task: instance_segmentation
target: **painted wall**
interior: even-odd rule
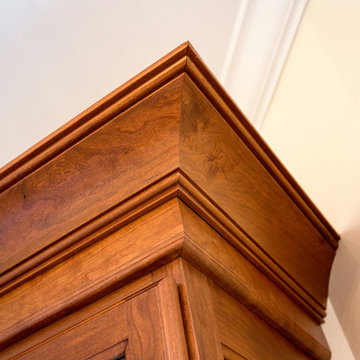
[[[360,359],[360,39],[360,2],[356,0],[310,0],[276,92],[261,130],[262,135],[342,237],[330,280],[330,298],[333,308],[355,357]],[[346,352],[346,340],[333,343],[334,359],[351,359],[351,355]],[[329,337],[334,340],[342,338],[332,317],[325,329]]]
[[[186,40],[190,40],[215,74],[220,76],[239,7],[239,0],[226,0],[222,2],[214,0],[175,0],[171,1],[163,0],[58,0],[54,1],[42,0],[0,0],[0,119],[1,123],[0,142],[0,167],[21,153],[98,100]]]

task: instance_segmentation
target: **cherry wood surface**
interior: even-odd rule
[[[19,359],[57,358],[66,358],[83,359],[93,357],[100,359],[112,359],[107,355],[123,351],[128,359],[187,359],[225,359],[306,359],[311,358],[245,307],[192,266],[182,259],[177,259],[136,280],[105,297],[68,315],[8,348],[0,354],[2,359]]]
[[[176,281],[179,285],[179,292],[181,301],[183,305],[186,330],[188,335],[188,340],[189,354],[192,359],[223,359],[223,353],[217,328],[207,277],[181,259],[172,263],[168,271],[175,277]]]
[[[91,309],[86,308],[53,325],[51,329],[44,329],[37,337],[32,336],[16,346],[9,348],[0,357],[4,359],[22,359],[26,360],[51,359],[85,359],[108,360],[114,359],[124,354],[128,360],[145,359],[172,359],[184,360],[188,358],[179,300],[174,279],[166,277],[159,281],[149,285],[147,281],[143,282],[143,288],[137,288],[134,293],[129,293],[128,289],[119,293],[117,297],[112,297],[113,304],[109,305],[109,298],[94,304]]]
[[[127,281],[139,273],[175,257],[179,254],[183,239],[183,229],[181,223],[181,216],[175,204],[175,199],[146,214],[141,218],[124,227],[65,261],[2,296],[0,303],[0,347],[12,342],[16,339],[31,333],[39,327],[52,321],[54,317],[60,316],[76,307],[100,297],[122,282]]]
[[[189,263],[207,275],[209,279],[223,288],[236,299],[278,331],[311,354],[316,358],[327,358],[329,354],[328,345],[320,327],[312,314],[300,304],[295,303],[287,294],[278,287],[230,244],[226,243],[222,237],[204,221],[197,216],[188,206],[180,202],[179,204],[184,225],[185,239],[181,256]]]
[[[1,272],[15,265],[25,258],[47,246],[91,219],[106,211],[112,206],[119,203],[174,169],[178,168],[178,130],[179,96],[182,84],[181,79],[177,79],[128,110],[123,113],[75,146],[71,148],[24,179],[18,186],[14,186],[1,194],[0,206],[1,252],[5,261],[1,262]]]
[[[329,276],[339,236],[260,137],[216,80],[189,43],[185,43],[71,121],[0,170],[0,358],[50,358],[59,354],[65,358],[109,359],[125,352],[127,358],[202,359],[330,359],[330,350],[320,327],[325,316]],[[110,336],[106,335],[111,328],[118,329]]]
[[[219,331],[220,341],[227,347],[234,350],[237,353],[247,359],[287,359],[291,360],[300,359],[312,359],[310,357],[290,343],[284,338],[280,337],[268,327],[263,325],[262,321],[246,309],[227,294],[215,286],[212,286],[214,310]]]
[[[288,179],[287,171],[273,158],[270,151],[238,111],[238,121],[245,127],[240,134],[227,113],[231,110],[234,114],[234,104],[230,108],[229,100],[191,47],[184,45],[144,73],[106,98],[34,149],[3,169],[0,174],[2,192],[0,196],[0,247],[3,257],[0,267],[0,282],[6,289],[16,286],[19,276],[44,262],[62,249],[78,241],[76,234],[84,232],[102,216],[122,207],[126,201],[143,192],[177,169],[195,185],[218,210],[218,214],[231,226],[235,245],[270,276],[295,296],[300,297],[322,317],[326,303],[328,278],[335,252],[333,248],[338,236],[308,200],[306,210],[303,203],[306,196],[292,182],[279,182],[279,175],[273,176],[274,166]],[[61,152],[55,157],[42,159],[41,167],[35,165],[37,158],[44,156],[45,151]],[[59,133],[72,138],[70,146],[59,148]],[[255,142],[263,149],[263,156],[248,142]],[[175,66],[185,56],[184,68]],[[24,173],[27,163],[32,167]],[[294,201],[294,196],[303,202]]]
[[[2,296],[0,303],[0,316],[3,320],[0,324],[0,347],[5,347],[43,327],[54,320],[91,302],[130,282],[137,277],[178,257],[185,259],[194,267],[202,271],[210,279],[218,284],[246,307],[269,324],[272,328],[315,357],[321,359],[328,358],[329,350],[319,325],[313,315],[299,304],[295,303],[282,289],[278,287],[192,210],[180,200],[172,199],[165,203],[66,260]],[[195,283],[190,276],[187,297],[195,303],[201,297],[206,296],[206,290],[201,290],[202,277],[197,276]],[[192,343],[199,344],[195,339]]]
[[[191,80],[185,75],[183,86],[180,129],[180,168],[194,183],[236,223],[241,241],[269,267],[277,270],[287,283],[296,286],[299,282],[321,305],[326,306],[327,292],[327,281],[335,253],[317,230],[293,202],[289,201],[288,196],[262,165]]]

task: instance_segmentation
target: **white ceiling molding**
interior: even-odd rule
[[[289,52],[308,0],[241,0],[238,10],[237,18],[234,24],[233,33],[230,40],[220,79],[224,86],[256,128],[260,128],[273,95]]]
[[[230,38],[228,47],[227,52],[225,56],[222,72],[220,77],[220,81],[224,83],[228,77],[231,65],[232,65],[240,32],[243,27],[243,23],[246,15],[249,3],[249,0],[240,0],[239,8],[238,9],[236,18],[233,26],[233,30]]]

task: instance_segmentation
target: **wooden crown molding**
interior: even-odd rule
[[[0,329],[0,344],[6,346],[71,311],[101,297],[138,276],[181,257],[206,274],[243,304],[311,356],[327,359],[329,354],[319,326],[325,315],[329,275],[339,236],[271,151],[204,64],[188,41],[114,91],[0,170],[0,247],[5,255],[0,266],[0,309],[5,312],[6,322]],[[34,295],[43,306],[28,304],[23,313],[21,305]],[[63,284],[65,275],[74,279],[74,290]],[[9,313],[8,308],[15,302],[20,312]]]
[[[138,192],[122,202],[113,206],[86,223],[64,235],[53,243],[6,272],[0,278],[0,296],[5,294],[91,245],[109,235],[172,198],[178,197],[186,204],[193,209],[208,223],[243,254],[247,258],[264,272],[293,299],[308,311],[311,316],[319,323],[323,322],[323,318],[326,314],[323,307],[296,282],[287,273],[284,269],[264,252],[246,232],[238,226],[234,220],[217,205],[179,168]]]
[[[188,41],[177,48],[118,88],[25,152],[0,169],[0,194],[46,163],[96,130],[114,117],[139,101],[152,92],[182,73],[187,73],[224,117],[272,175],[276,178],[279,183],[314,225],[324,236],[335,250],[339,236],[297,183],[247,119],[213,75]]]
[[[198,222],[196,214],[178,198],[173,197],[156,206],[131,222],[117,226],[124,219],[118,218],[118,224],[112,223],[112,232],[109,231],[103,241],[99,241],[92,247],[84,247],[82,251],[71,257],[61,254],[52,271],[40,271],[37,278],[28,279],[18,288],[3,295],[3,302],[10,304],[17,301],[19,306],[29,306],[27,299],[35,296],[42,305],[39,309],[36,304],[32,304],[33,311],[8,313],[4,314],[4,321],[0,327],[0,349],[4,348],[49,324],[58,318],[96,300],[129,283],[139,276],[161,266],[178,257],[184,259],[202,271],[268,324],[310,355],[320,359],[328,359],[329,353],[323,335],[309,320],[309,312],[304,311],[304,307],[291,300],[289,296],[270,281],[268,277],[258,270],[229,244],[224,243],[222,237],[204,221]],[[171,189],[180,174],[172,173],[159,186],[167,193],[166,188]],[[70,274],[74,277],[74,282],[71,286],[71,291],[60,286],[52,286],[61,284]],[[173,224],[166,235],[161,235],[155,241],[152,236],[166,226],[169,221]],[[134,243],[139,235],[152,241]],[[88,263],[90,258],[91,268],[76,265]]]
[[[190,44],[186,42],[153,65],[111,93],[3,168],[0,173],[0,187],[2,195],[8,191],[42,167],[50,162],[89,135],[94,133],[112,119],[160,88],[182,74],[186,74],[196,85],[256,157],[332,248],[336,249],[339,237],[254,129],[207,68]],[[125,213],[129,222],[132,218],[129,214],[142,213],[141,206],[146,210],[147,199],[172,182],[165,176],[166,180],[156,181],[156,190],[147,187],[138,194],[132,194],[130,198],[122,200],[120,204],[112,204],[108,209],[97,214],[79,227],[72,228],[69,233],[64,234],[44,249],[40,249],[2,273],[0,280],[3,287],[1,291],[6,291],[22,281],[23,277],[31,276],[40,263],[46,263],[51,257],[67,248],[74,250],[72,246],[76,244],[75,248],[81,249],[79,239],[100,228],[108,226],[112,219],[122,217]],[[254,254],[263,268],[277,278],[282,285],[290,286],[294,294],[321,316],[324,316],[323,305],[315,299],[295,280],[258,246],[245,231],[236,226],[236,222],[215,206],[217,212],[215,217],[223,218],[221,225],[214,226],[230,238],[234,237],[238,239],[235,243],[242,243],[242,251]],[[135,209],[139,203],[140,209]]]

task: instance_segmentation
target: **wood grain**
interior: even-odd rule
[[[285,167],[265,142],[260,135],[244,115],[204,63],[192,46],[189,46],[187,53],[187,59],[185,71],[194,82],[233,129],[249,148],[254,155],[269,172],[304,214],[314,225],[335,250],[338,245],[339,236],[329,223],[310,199]]]
[[[187,73],[213,104],[222,116],[244,141],[258,159],[268,170],[309,219],[319,230],[335,249],[337,245],[338,235],[264,141],[214,76],[188,41],[187,41],[109,94],[24,153],[0,169],[0,191],[3,191],[43,165],[105,123],[115,115],[121,112],[181,73]]]
[[[246,358],[237,353],[233,350],[228,347],[223,345],[223,349],[224,357],[225,360],[247,360]]]
[[[228,96],[189,43],[185,43],[106,97],[0,170],[0,345],[6,358],[71,358],[104,359],[125,351],[128,359],[185,359],[189,356],[193,359],[329,359],[330,353],[320,326],[325,314],[329,276],[339,237]]]
[[[13,289],[70,257],[92,244],[108,236],[120,228],[135,220],[139,217],[164,203],[175,196],[178,190],[177,186],[179,175],[177,171],[168,174],[160,180],[155,182],[150,186],[135,194],[118,205],[72,232],[63,237],[58,241],[52,244],[4,274],[0,278],[0,296],[5,294]]]
[[[220,287],[225,290],[252,312],[285,337],[316,359],[327,359],[331,356],[327,343],[321,328],[303,306],[297,303],[278,287],[232,246],[228,243],[204,221],[200,218],[187,206],[179,202],[183,220],[185,235],[185,240],[182,250],[181,257],[197,269],[203,272],[210,279]]]
[[[261,320],[232,298],[226,293],[215,285],[211,286],[212,292],[212,299],[220,336],[221,343],[247,359],[261,360],[266,359],[273,360],[284,359],[292,360],[299,359],[312,359],[299,349],[274,332],[268,327],[263,324]]]
[[[233,103],[206,67],[189,43],[185,43],[145,71],[112,93],[0,171],[0,236],[0,249],[4,255],[0,264],[0,293],[8,291],[38,273],[45,262],[78,240],[78,234],[83,233],[101,217],[124,203],[135,194],[144,190],[178,168],[197,186],[205,192],[215,206],[222,210],[215,215],[226,215],[212,225],[234,244],[274,280],[312,308],[320,317],[324,316],[328,277],[338,236],[301,190]],[[303,255],[308,259],[311,276],[301,268]],[[203,131],[205,113],[209,115],[210,133]],[[233,167],[239,159],[250,168]],[[228,137],[230,142],[226,148],[220,138]],[[197,169],[202,169],[205,160],[208,168],[196,175]],[[288,247],[301,255],[289,255]],[[225,236],[229,225],[232,236]],[[197,118],[200,107],[203,114]],[[183,142],[179,149],[179,136]]]
[[[103,296],[112,291],[116,287],[129,282],[138,276],[171,260],[179,255],[183,242],[183,230],[181,218],[176,200],[174,199],[114,233],[102,241],[95,244],[22,285],[2,297],[0,303],[0,349],[50,323],[61,316]]]
[[[56,337],[59,334],[65,332],[70,328],[84,321],[89,318],[95,317],[100,313],[123,301],[151,288],[166,276],[167,274],[163,272],[153,275],[151,272],[142,276],[119,288],[115,288],[112,292],[102,297],[97,301],[91,302],[85,306],[83,306],[76,310],[67,312],[67,313],[58,319],[52,322],[48,325],[37,331],[33,332],[25,338],[8,347],[0,353],[2,357],[8,357],[10,358],[32,347],[37,344],[45,342],[50,338]]]
[[[71,148],[27,177],[17,186],[12,187],[0,195],[0,249],[2,256],[0,272],[5,271],[92,219],[178,167],[178,129],[179,107],[182,84],[182,78],[177,78],[165,87],[160,89],[89,136],[76,146]]]
[[[277,266],[268,266],[266,262],[262,261],[257,252],[252,251],[246,245],[246,241],[249,241],[237,224],[202,191],[181,171],[179,179],[180,188],[178,197],[183,201],[218,232],[230,243],[235,245],[238,251],[248,259],[270,278],[290,296],[294,301],[298,303],[313,316],[315,320],[321,323],[326,313],[321,305],[320,305],[308,294],[304,290],[301,286],[288,279],[287,275],[277,271]]]
[[[28,175],[35,171],[44,164],[48,162],[71,146],[75,144],[91,133],[95,131],[101,126],[114,117],[174,78],[184,71],[186,64],[186,55],[190,46],[189,42],[185,42],[165,56],[113,91],[48,136],[0,169],[0,192],[4,191]]]
[[[0,317],[5,321],[0,324],[0,342],[3,346],[27,335],[59,318],[112,291],[116,287],[127,284],[137,277],[179,256],[184,258],[231,294],[275,329],[318,359],[327,359],[329,352],[320,328],[309,315],[225,240],[190,209],[179,200],[174,199],[153,210],[93,245],[13,290],[0,299]],[[177,276],[183,299],[183,310],[189,320],[188,341],[193,344],[192,353],[196,353],[197,345],[203,343],[204,339],[195,340],[203,333],[201,325],[205,322],[203,309],[209,308],[206,298],[206,282],[203,276],[190,274],[186,278],[184,269],[181,274]],[[200,314],[189,315],[191,303]],[[201,347],[209,351],[216,342],[211,340],[211,345]],[[196,304],[201,292],[201,306]],[[207,326],[205,331],[210,331],[211,327]],[[212,339],[213,335],[205,338]]]
[[[288,283],[292,281],[298,284],[325,308],[327,296],[329,274],[335,253],[319,232],[303,214],[248,148],[191,80],[185,75],[183,88],[180,129],[180,168],[195,184],[237,224],[243,235],[240,240],[266,264],[282,273],[282,277],[286,276]]]
[[[35,336],[17,348],[9,349],[1,355],[1,359],[22,359],[26,360],[39,359],[88,359],[107,360],[125,354],[127,359],[156,359],[183,360],[188,358],[182,321],[175,283],[169,278],[164,278],[158,282],[154,282],[149,288],[146,280],[137,285],[143,285],[140,292],[138,288],[137,293],[129,295],[125,298],[120,297],[112,297],[116,302],[100,311],[103,301],[92,305],[92,310],[83,309],[81,313],[74,313],[65,323],[74,322],[71,326],[64,327],[60,322],[60,328],[49,337],[49,332],[43,331],[42,341]],[[99,310],[94,314],[94,308]]]
[[[172,263],[168,270],[175,278],[179,287],[179,295],[181,301],[190,357],[195,360],[207,359],[222,360],[223,356],[215,320],[215,315],[211,301],[209,287],[207,278],[194,268],[181,259]]]

